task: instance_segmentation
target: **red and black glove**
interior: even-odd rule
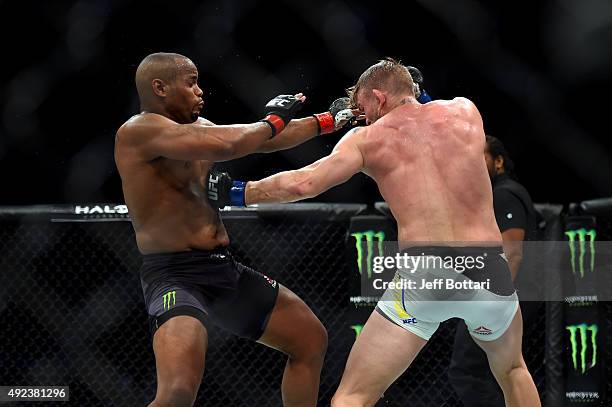
[[[337,98],[331,105],[328,112],[321,113],[312,115],[317,119],[318,129],[318,134],[327,134],[338,130],[349,124],[353,124],[357,116],[354,113],[350,106],[350,99],[347,97]]]
[[[293,95],[279,95],[267,103],[264,110],[265,117],[260,121],[265,122],[272,128],[272,137],[273,137],[282,131],[291,119],[293,119],[298,110],[302,107],[303,101],[295,96]]]

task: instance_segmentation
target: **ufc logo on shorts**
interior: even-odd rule
[[[218,176],[216,176],[210,175],[208,181],[208,195],[209,199],[214,200],[218,200],[218,191],[217,187],[218,181]]]

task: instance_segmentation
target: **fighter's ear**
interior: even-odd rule
[[[151,83],[154,94],[160,97],[166,97],[167,95],[167,87],[168,87],[164,81],[160,79],[153,79]]]
[[[378,102],[378,105],[381,106],[385,104],[386,100],[386,94],[381,91],[377,89],[373,89],[372,91],[374,95]]]

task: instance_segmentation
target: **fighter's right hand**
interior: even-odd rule
[[[245,189],[247,182],[241,181],[234,181],[229,174],[225,172],[221,172],[211,169],[207,177],[207,198],[212,207],[224,208],[226,206],[245,206]]]
[[[265,122],[272,128],[272,137],[281,132],[302,106],[305,98],[301,93],[296,95],[280,95],[269,101],[266,105],[264,111],[266,116],[260,121]]]
[[[317,120],[319,134],[327,134],[338,130],[349,124],[353,124],[359,115],[359,110],[350,108],[350,99],[347,97],[342,97],[337,99],[331,104],[328,112],[316,114],[313,115]]]

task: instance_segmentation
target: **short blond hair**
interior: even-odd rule
[[[357,108],[357,97],[359,92],[363,90],[371,91],[372,89],[376,89],[388,91],[394,94],[403,93],[408,93],[414,96],[415,93],[413,80],[408,70],[400,61],[388,57],[371,66],[362,73],[355,85],[347,89],[347,93],[350,99],[352,108]]]

